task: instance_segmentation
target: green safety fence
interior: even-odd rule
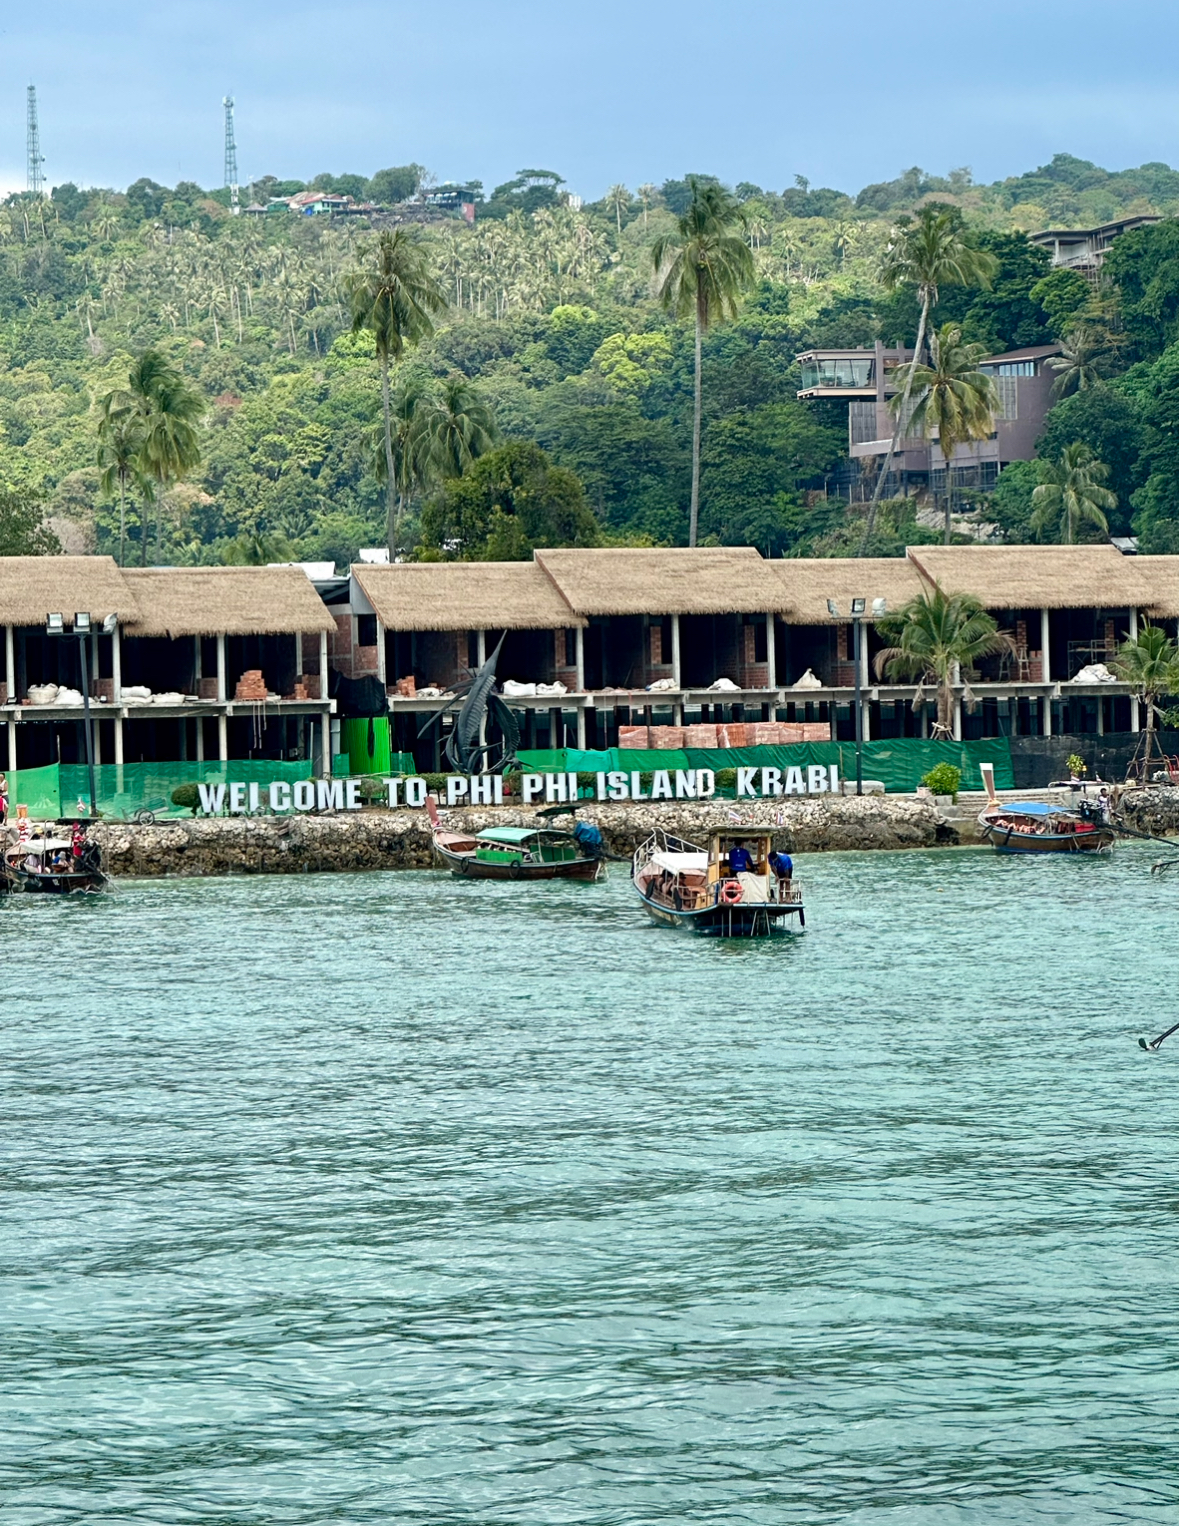
[[[95,771],[98,813],[106,819],[129,820],[140,811],[149,811],[158,817],[182,817],[191,813],[187,807],[173,805],[170,794],[182,784],[243,782],[265,785],[278,780],[290,782],[313,777],[315,769],[310,761],[231,760],[224,762],[163,762],[97,765]],[[89,777],[86,765],[51,765],[40,768],[15,771],[9,775],[11,813],[19,803],[27,806],[31,819],[48,820],[89,812]]]
[[[605,750],[529,750],[518,753],[521,767],[536,772],[638,770],[706,768],[714,770],[753,766],[780,767],[836,764],[843,779],[854,778],[856,749],[852,742],[815,742],[785,745],[724,749],[654,750],[612,748]],[[906,738],[863,743],[863,777],[883,782],[888,793],[911,793],[935,764],[948,761],[962,770],[962,789],[975,790],[983,788],[979,764],[993,764],[997,789],[1015,788],[1008,738],[960,742]]]

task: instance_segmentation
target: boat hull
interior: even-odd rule
[[[48,895],[93,894],[106,892],[110,883],[104,873],[98,873],[38,875],[8,872],[0,882],[0,892]]]
[[[780,936],[794,931],[793,919],[797,916],[799,929],[805,928],[805,911],[801,902],[779,904],[762,902],[728,904],[723,903],[692,911],[680,911],[647,897],[638,891],[645,908],[653,920],[663,925],[687,929],[701,936],[721,938],[744,938]]]
[[[520,882],[557,879],[569,879],[589,882],[598,879],[603,866],[599,859],[578,859],[561,862],[524,862],[516,860],[506,863],[496,863],[477,859],[473,854],[455,853],[435,842],[435,853],[452,874],[463,878]]]
[[[1099,853],[1108,851],[1113,847],[1114,833],[1099,828],[1091,832],[1052,834],[1023,833],[995,827],[985,827],[983,836],[997,852],[1003,854]]]

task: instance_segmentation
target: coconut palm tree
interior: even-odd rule
[[[952,493],[950,487],[950,460],[957,446],[990,437],[999,400],[995,381],[978,367],[987,350],[984,345],[964,343],[960,326],[948,322],[930,337],[930,365],[922,365],[916,358],[906,369],[904,392],[889,405],[898,413],[897,430],[901,430],[900,413],[911,394],[912,404],[907,430],[938,439],[946,470],[945,545],[951,544]]]
[[[658,189],[653,183],[644,183],[638,187],[637,193],[643,208],[644,231],[647,227],[649,208],[658,193]]]
[[[421,374],[408,374],[391,390],[387,416],[373,433],[372,468],[376,482],[384,484],[396,503],[394,527],[397,531],[406,506],[415,494],[425,489],[433,479],[436,469],[435,438],[432,432],[434,401],[427,381]],[[387,474],[391,460],[393,473],[391,485]]]
[[[881,284],[891,293],[906,285],[916,288],[921,305],[914,351],[915,362],[921,359],[930,310],[937,302],[940,287],[953,284],[988,288],[999,266],[994,256],[966,242],[961,214],[954,208],[930,204],[922,208],[915,220],[902,219],[886,250],[880,273]],[[904,427],[908,424],[908,404],[913,382],[911,373],[906,376],[901,403],[896,412],[896,423],[887,453],[878,474],[858,555],[864,554],[874,523],[877,505]]]
[[[139,472],[152,483],[156,505],[156,550],[159,557],[162,546],[162,496],[169,486],[200,463],[200,452],[197,426],[205,411],[205,399],[160,352],[149,349],[131,367],[128,389],[134,400],[134,409],[142,425],[143,437],[137,464]],[[141,533],[141,565],[146,566],[147,555],[146,513]]]
[[[444,380],[426,416],[425,427],[429,436],[428,453],[432,467],[442,479],[460,477],[468,466],[495,443],[497,431],[493,409],[478,389],[466,376],[456,375]]]
[[[1061,341],[1061,354],[1050,358],[1047,364],[1058,373],[1052,387],[1053,393],[1062,397],[1098,385],[1108,372],[1111,355],[1111,346],[1107,335],[1095,326],[1082,322],[1077,324],[1066,333]]]
[[[1146,705],[1146,721],[1144,746],[1143,779],[1149,779],[1149,767],[1152,756],[1157,701],[1160,695],[1179,692],[1179,649],[1160,627],[1145,623],[1138,631],[1135,639],[1124,642],[1109,666],[1119,679],[1130,686],[1138,699]]]
[[[937,720],[933,735],[945,738],[952,736],[953,691],[962,669],[972,667],[981,657],[1015,650],[1011,635],[998,629],[996,622],[972,595],[947,593],[935,582],[894,613],[882,618],[877,627],[882,638],[892,643],[875,656],[876,675],[901,680],[916,680],[919,688],[912,704],[915,712],[923,703],[926,683],[936,686]],[[968,708],[973,708],[975,698],[967,685],[963,696]]]
[[[144,422],[133,395],[126,389],[114,389],[98,401],[98,458],[101,492],[109,499],[117,488],[119,504],[119,566],[125,565],[126,535],[126,491],[128,482],[134,482],[146,503],[152,496],[152,484],[140,467],[144,436]]]
[[[689,175],[691,201],[684,215],[677,219],[676,231],[659,236],[650,249],[660,301],[680,318],[695,317],[693,436],[689,545],[696,546],[698,530],[701,422],[702,412],[701,360],[703,334],[713,322],[736,315],[740,295],[754,280],[754,258],[742,234],[744,223],[742,208],[722,187]]]
[[[1032,494],[1033,513],[1030,523],[1034,532],[1038,534],[1051,528],[1058,531],[1061,544],[1074,545],[1078,528],[1085,523],[1091,524],[1103,533],[1109,532],[1105,511],[1117,507],[1117,495],[1103,485],[1109,474],[1108,466],[1096,459],[1087,444],[1077,441],[1065,447],[1058,462],[1042,460],[1036,464],[1041,481]]]
[[[433,318],[446,309],[446,299],[430,267],[423,245],[403,229],[381,232],[375,244],[364,251],[361,262],[347,280],[354,334],[366,329],[374,335],[380,372],[384,434],[385,478],[387,489],[387,538],[391,562],[395,560],[402,499],[397,488],[389,382],[390,364],[399,360],[407,346],[433,333]]]
[[[632,198],[628,188],[623,184],[619,183],[611,186],[607,192],[605,198],[606,206],[614,212],[616,220],[617,235],[621,236],[621,219],[623,212],[629,210]]]

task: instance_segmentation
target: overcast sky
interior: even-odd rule
[[[632,187],[697,170],[780,190],[798,174],[851,192],[915,163],[936,173],[967,164],[981,181],[1024,171],[1065,150],[1113,169],[1155,160],[1179,164],[1179,7],[1173,1],[1005,0],[943,8],[938,14],[914,0],[727,0],[598,0],[592,5],[536,0],[456,0],[434,6],[383,0],[122,0],[115,6],[57,0],[49,5],[9,6],[0,33],[0,189],[24,188],[26,85],[36,83],[48,181],[121,186],[144,174],[169,185],[186,178],[210,187],[222,183],[222,95],[235,92],[240,177],[309,178],[321,170],[363,172],[416,159],[443,180],[481,178],[488,189],[525,166],[555,169],[588,200],[619,179]]]

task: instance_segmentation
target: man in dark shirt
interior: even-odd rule
[[[775,851],[769,855],[769,864],[772,871],[779,879],[788,879],[792,878],[793,866],[792,859],[788,853]]]
[[[745,845],[740,843],[730,847],[728,855],[730,873],[735,876],[742,873],[751,872],[753,868],[753,859]]]

